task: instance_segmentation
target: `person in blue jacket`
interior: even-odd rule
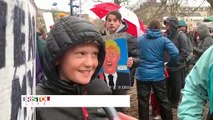
[[[149,118],[149,98],[151,87],[152,87],[155,94],[160,105],[160,113],[162,120],[171,120],[173,119],[173,115],[172,115],[170,103],[167,97],[166,83],[164,71],[164,53],[167,52],[170,56],[170,60],[167,65],[169,66],[174,64],[177,62],[175,62],[179,55],[179,51],[178,50],[172,42],[167,38],[162,36],[160,21],[154,20],[150,22],[148,26],[147,33],[142,36],[137,40],[139,40],[140,50],[140,64],[136,73],[137,85],[138,101],[139,119],[142,120],[148,120]]]
[[[209,101],[210,109],[209,114],[210,112],[209,120],[213,120],[213,46],[210,47],[210,48],[206,50],[194,66],[189,74],[186,79],[186,83],[184,88],[182,91],[182,100],[178,108],[178,120],[202,120],[203,118],[203,113],[205,106],[206,102]]]

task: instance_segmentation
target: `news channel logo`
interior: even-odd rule
[[[50,102],[51,98],[50,100],[50,96],[42,95],[43,96],[39,95],[40,96],[36,95],[22,95],[22,106],[24,107],[29,106],[33,107],[34,106],[38,106],[42,105],[42,106],[46,104],[48,102]]]

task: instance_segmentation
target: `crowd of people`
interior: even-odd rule
[[[202,119],[202,112],[207,101],[209,101],[210,108],[208,118],[212,120],[213,106],[213,86],[211,86],[213,78],[213,46],[213,38],[211,28],[204,23],[199,24],[194,31],[188,31],[186,21],[179,20],[172,15],[164,20],[166,32],[162,32],[162,26],[159,20],[151,20],[147,27],[146,33],[138,38],[128,33],[127,34],[128,58],[126,65],[130,70],[131,85],[132,87],[135,83],[137,87],[138,109],[139,120],[149,120],[149,102],[151,91],[153,91],[151,102],[153,110],[157,110],[153,115],[154,119],[171,120],[173,119],[172,109],[178,109],[178,120]],[[93,81],[100,80],[97,76],[105,60],[108,51],[105,50],[105,44],[102,38],[103,35],[126,32],[128,26],[122,19],[122,15],[117,11],[113,11],[108,13],[105,19],[106,32],[101,33],[96,29],[94,25],[87,21],[77,17],[71,16],[65,17],[56,22],[46,38],[42,31],[38,29],[37,40],[37,45],[36,72],[37,82],[36,95],[86,95],[84,86],[89,84]],[[106,119],[107,115],[102,108],[36,108],[36,116],[37,120],[64,120],[69,119],[90,120]],[[135,118],[125,115],[125,108],[116,108],[121,118],[125,120],[134,120]],[[129,90],[116,89],[112,89],[112,95],[127,95]]]

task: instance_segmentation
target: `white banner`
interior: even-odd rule
[[[34,108],[21,108],[21,95],[30,95],[35,94],[35,64],[36,58],[35,60],[36,52],[36,7],[34,4],[33,0],[0,0],[0,99],[1,97],[0,104],[0,120],[35,120],[35,114]]]

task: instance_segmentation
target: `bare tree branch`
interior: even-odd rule
[[[125,3],[124,4],[129,2],[129,0],[114,0],[114,3],[120,5],[121,3]]]
[[[213,0],[207,0],[207,1],[210,5],[213,10]]]
[[[190,15],[194,13],[196,11],[203,5],[206,0],[203,0],[203,1],[199,6],[194,9],[192,9],[194,10],[190,12],[192,13],[182,13],[181,17]]]
[[[121,1],[119,0],[114,0],[114,3],[120,5]]]
[[[161,2],[161,4],[158,8],[155,13],[150,19],[156,18],[154,17],[157,16],[162,8],[164,8],[163,14],[164,13],[167,7],[166,2],[167,4],[167,0],[160,0],[164,2]]]

